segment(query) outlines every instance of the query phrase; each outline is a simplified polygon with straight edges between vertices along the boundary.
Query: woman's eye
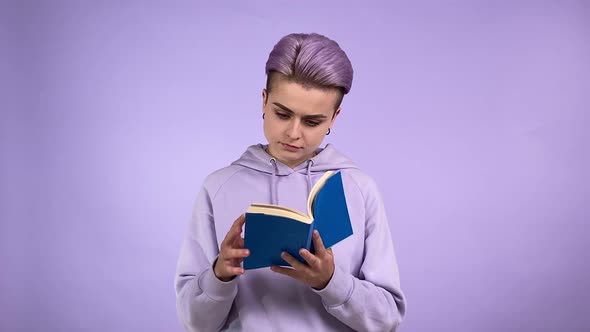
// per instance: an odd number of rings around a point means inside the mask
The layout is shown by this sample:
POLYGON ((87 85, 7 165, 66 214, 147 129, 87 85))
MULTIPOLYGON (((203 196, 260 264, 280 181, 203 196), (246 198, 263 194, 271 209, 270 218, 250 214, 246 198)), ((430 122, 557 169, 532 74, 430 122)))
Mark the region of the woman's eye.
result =
POLYGON ((319 125, 320 123, 321 122, 313 121, 309 121, 309 120, 305 122, 307 126, 314 127, 319 125))
POLYGON ((277 112, 276 113, 277 117, 280 119, 288 119, 289 117, 289 115, 283 113, 277 112))

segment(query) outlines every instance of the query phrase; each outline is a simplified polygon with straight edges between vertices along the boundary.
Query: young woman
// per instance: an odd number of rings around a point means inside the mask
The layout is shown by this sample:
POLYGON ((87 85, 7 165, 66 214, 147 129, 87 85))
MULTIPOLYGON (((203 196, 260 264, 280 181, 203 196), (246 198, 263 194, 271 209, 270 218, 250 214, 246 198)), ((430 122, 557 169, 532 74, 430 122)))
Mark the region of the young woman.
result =
POLYGON ((405 298, 400 288, 398 268, 383 203, 374 181, 331 144, 320 149, 321 142, 334 128, 335 121, 340 113, 343 96, 349 92, 352 84, 353 70, 349 59, 336 42, 317 34, 292 34, 282 38, 274 47, 266 64, 267 83, 262 92, 262 119, 267 144, 252 145, 232 164, 214 172, 207 177, 198 195, 193 214, 181 250, 175 282, 178 315, 188 331, 394 331, 405 314, 405 298), (286 253, 283 257, 292 267, 276 267, 244 271, 240 263, 249 253, 241 236, 245 211, 252 202, 266 202, 283 205, 305 211, 308 194, 316 180, 327 170, 337 170, 341 172, 349 212, 354 234, 329 249, 324 248, 320 234, 313 234, 315 255, 304 249, 299 252, 308 264, 303 264, 286 253))

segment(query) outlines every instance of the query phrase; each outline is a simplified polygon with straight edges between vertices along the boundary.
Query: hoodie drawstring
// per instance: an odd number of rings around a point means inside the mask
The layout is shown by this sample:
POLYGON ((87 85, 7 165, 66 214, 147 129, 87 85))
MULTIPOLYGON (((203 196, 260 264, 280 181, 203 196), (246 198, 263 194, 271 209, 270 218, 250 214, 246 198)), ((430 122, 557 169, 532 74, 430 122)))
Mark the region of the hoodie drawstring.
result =
POLYGON ((307 177, 308 191, 308 196, 310 193, 312 188, 311 171, 311 167, 313 164, 313 160, 311 159, 308 160, 307 169, 307 174, 306 172, 307 177))
MULTIPOLYGON (((278 167, 275 159, 271 158, 268 162, 272 165, 271 188, 271 204, 276 205, 278 204, 278 192, 276 179, 278 170, 278 167)), ((314 160, 310 159, 307 162, 306 174, 307 178, 307 188, 308 196, 312 188, 311 169, 314 160)))
POLYGON ((271 204, 276 205, 277 205, 277 198, 278 194, 276 180, 277 166, 275 158, 271 158, 269 162, 273 167, 272 166, 273 171, 271 179, 271 204))

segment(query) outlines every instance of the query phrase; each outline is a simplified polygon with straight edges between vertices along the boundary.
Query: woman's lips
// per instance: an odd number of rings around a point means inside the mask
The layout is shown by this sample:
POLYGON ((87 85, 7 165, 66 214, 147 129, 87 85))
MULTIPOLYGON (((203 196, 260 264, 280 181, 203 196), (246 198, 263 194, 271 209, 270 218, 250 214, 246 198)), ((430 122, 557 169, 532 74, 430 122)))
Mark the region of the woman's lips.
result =
POLYGON ((294 152, 299 150, 301 148, 299 147, 293 146, 285 143, 281 143, 284 149, 286 149, 286 150, 294 152))

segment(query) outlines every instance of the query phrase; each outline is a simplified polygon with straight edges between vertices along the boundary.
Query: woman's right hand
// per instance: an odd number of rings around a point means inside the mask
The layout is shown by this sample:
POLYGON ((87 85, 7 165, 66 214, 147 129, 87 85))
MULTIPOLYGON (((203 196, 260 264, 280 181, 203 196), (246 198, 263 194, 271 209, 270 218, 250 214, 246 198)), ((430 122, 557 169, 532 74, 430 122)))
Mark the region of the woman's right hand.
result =
POLYGON ((244 248, 244 240, 241 236, 243 226, 245 222, 245 215, 243 214, 236 219, 221 244, 220 248, 220 252, 214 267, 214 273, 219 280, 226 282, 232 280, 235 276, 243 274, 244 270, 241 266, 244 257, 249 256, 249 250, 244 248))

